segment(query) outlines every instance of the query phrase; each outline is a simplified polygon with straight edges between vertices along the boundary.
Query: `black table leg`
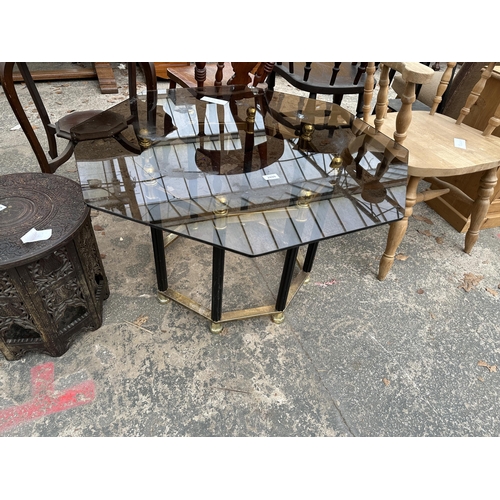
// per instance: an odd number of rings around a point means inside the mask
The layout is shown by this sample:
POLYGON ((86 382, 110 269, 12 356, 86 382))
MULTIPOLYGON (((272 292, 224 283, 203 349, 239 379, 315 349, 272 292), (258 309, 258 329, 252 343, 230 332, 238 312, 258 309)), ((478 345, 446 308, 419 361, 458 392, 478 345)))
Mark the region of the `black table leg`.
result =
POLYGON ((315 242, 308 245, 307 253, 306 254, 303 267, 303 271, 308 273, 311 272, 315 257, 319 242, 315 242))
MULTIPOLYGON (((212 281, 212 299, 211 318, 213 323, 217 323, 220 322, 222 315, 222 305, 223 283, 224 270, 225 254, 225 250, 217 247, 213 247, 212 281)), ((212 332, 220 331, 223 328, 212 325, 212 332)))
POLYGON ((285 261, 283 269, 276 304, 275 309, 278 311, 283 312, 286 306, 289 291, 293 275, 293 272, 298 253, 299 247, 295 247, 287 250, 285 261))
POLYGON ((168 287, 166 265, 164 244, 163 235, 163 230, 151 227, 151 236, 152 240, 155 265, 157 279, 158 291, 166 291, 168 287))

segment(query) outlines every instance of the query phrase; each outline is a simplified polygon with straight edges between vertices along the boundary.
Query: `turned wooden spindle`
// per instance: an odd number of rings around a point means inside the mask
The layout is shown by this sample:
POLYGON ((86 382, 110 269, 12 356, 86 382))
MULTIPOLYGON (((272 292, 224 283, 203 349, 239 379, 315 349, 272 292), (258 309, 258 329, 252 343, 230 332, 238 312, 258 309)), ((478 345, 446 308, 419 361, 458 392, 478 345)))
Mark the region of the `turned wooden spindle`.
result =
POLYGON ((355 85, 359 83, 359 81, 364 73, 366 72, 367 68, 367 62, 361 62, 358 68, 358 70, 353 82, 355 85))
POLYGON ((408 81, 406 84, 405 89, 401 98, 402 105, 396 119, 396 129, 394 133, 394 139, 398 144, 402 144, 407 136, 407 132, 411 123, 412 117, 412 105, 416 99, 416 95, 415 91, 416 87, 415 83, 408 81))
POLYGON ((338 74, 340 70, 341 62, 335 62, 333 67, 332 70, 331 78, 329 83, 330 87, 334 85, 338 74))
POLYGON ((268 75, 273 71, 275 63, 273 62, 266 62, 260 64, 255 74, 253 85, 255 86, 261 83, 264 83, 268 75))
POLYGON ((444 72, 437 90, 436 95, 433 100, 433 104, 430 113, 432 115, 434 115, 439 105, 442 101, 442 97, 448 86, 452 76, 453 70, 457 63, 455 62, 447 62, 447 68, 444 72))
POLYGON ((480 79, 476 84, 472 90, 464 106, 461 111, 456 123, 461 124, 463 120, 469 113, 471 108, 476 102, 485 86, 487 81, 490 77, 496 63, 490 62, 487 67, 483 72, 480 79))
POLYGON ((388 65, 383 65, 382 68, 379 83, 379 91, 377 96, 376 111, 376 117, 374 121, 375 127, 377 131, 379 131, 384 121, 388 106, 389 73, 389 69, 390 69, 388 65))
POLYGON ((500 104, 499 104, 493 116, 489 118, 488 124, 483 132, 484 137, 485 136, 490 136, 495 129, 500 125, 500 104))
POLYGON ((198 87, 203 87, 206 79, 206 62, 196 62, 195 65, 195 72, 194 70, 195 78, 198 87))
POLYGON ((409 62, 404 63, 385 63, 390 67, 400 71, 403 79, 406 83, 401 99, 402 105, 397 115, 395 124, 394 139, 398 144, 402 144, 406 137, 412 118, 412 104, 416 101, 416 96, 415 92, 417 83, 424 85, 432 80, 434 73, 432 69, 419 63, 409 62))
POLYGON ((217 70, 216 72, 214 86, 218 87, 222 86, 223 74, 224 66, 224 62, 218 62, 217 65, 217 70))
POLYGON ((366 77, 364 90, 363 103, 363 119, 367 122, 371 113, 371 103, 373 94, 374 84, 374 74, 376 70, 374 61, 368 64, 366 70, 366 77))

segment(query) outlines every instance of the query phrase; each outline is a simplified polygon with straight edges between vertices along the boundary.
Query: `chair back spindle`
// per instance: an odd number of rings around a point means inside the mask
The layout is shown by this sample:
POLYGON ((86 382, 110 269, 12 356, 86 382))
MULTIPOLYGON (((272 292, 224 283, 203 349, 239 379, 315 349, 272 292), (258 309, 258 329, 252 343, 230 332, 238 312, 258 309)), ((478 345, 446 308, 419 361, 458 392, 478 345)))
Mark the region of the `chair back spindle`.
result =
POLYGON ((276 63, 273 71, 267 81, 270 91, 274 88, 276 75, 278 75, 299 90, 308 92, 311 99, 316 99, 318 94, 332 95, 334 103, 341 105, 345 95, 352 95, 357 97, 356 116, 362 117, 364 86, 367 63, 335 62, 290 62, 288 63, 276 63))
POLYGON ((225 66, 224 62, 217 62, 217 68, 214 85, 215 86, 217 87, 222 86, 223 75, 223 71, 225 66))
POLYGON ((371 104, 375 82, 374 76, 376 69, 375 62, 371 62, 367 63, 366 74, 366 78, 365 91, 363 99, 363 119, 367 122, 371 112, 371 104))
MULTIPOLYGON (((376 117, 374 122, 376 130, 379 131, 384 121, 385 116, 387 112, 388 106, 388 93, 390 80, 389 75, 390 67, 384 64, 381 68, 381 72, 379 80, 379 91, 377 95, 376 110, 376 117)), ((365 92, 369 89, 365 88, 365 92)))
POLYGON ((361 62, 359 66, 358 67, 357 73, 354 79, 353 84, 356 85, 358 84, 362 76, 366 71, 368 62, 361 62))
POLYGON ((488 124, 483 132, 484 137, 485 136, 490 136, 494 131, 500 124, 500 104, 499 104, 496 109, 494 115, 489 119, 488 124))
POLYGON ((306 82, 308 81, 310 72, 311 70, 311 66, 312 62, 306 62, 304 68, 303 80, 306 82))
POLYGON ((442 97, 447 89, 451 79, 453 73, 453 69, 454 69, 457 63, 455 62, 448 62, 447 67, 443 74, 440 82, 438 86, 436 94, 433 100, 433 104, 430 111, 430 115, 434 115, 439 105, 442 101, 442 97))
MULTIPOLYGON (((476 103, 482 92, 487 82, 491 75, 494 68, 497 63, 491 61, 483 72, 482 71, 481 77, 472 90, 468 97, 464 106, 461 111, 456 123, 461 124, 464 119, 469 113, 472 106, 476 103)), ((491 117, 483 133, 486 136, 490 135, 500 123, 499 121, 500 117, 500 104, 496 110, 493 117, 491 117)))
POLYGON ((332 75, 330 81, 330 86, 333 86, 335 83, 338 73, 339 72, 341 63, 339 62, 335 62, 333 67, 332 70, 332 75))
MULTIPOLYGON (((234 73, 226 82, 227 85, 247 85, 252 83, 252 77, 249 75, 253 74, 253 86, 263 82, 274 67, 274 63, 243 62, 232 62, 231 66, 234 73)), ((204 87, 207 77, 207 62, 196 62, 195 67, 194 74, 197 86, 200 88, 204 87)), ((224 74, 225 62, 217 62, 214 82, 208 84, 217 87, 224 85, 224 74)))
MULTIPOLYGON (((405 88, 401 97, 402 106, 397 115, 394 136, 394 140, 399 144, 403 144, 412 120, 412 105, 416 99, 416 85, 429 83, 432 79, 434 72, 431 68, 419 63, 391 62, 382 63, 381 75, 379 82, 379 92, 377 96, 376 113, 376 117, 374 123, 376 130, 380 131, 387 113, 388 105, 389 72, 391 69, 400 72, 405 83, 405 88)), ((367 89, 367 85, 365 80, 365 93, 367 89)))
POLYGON ((461 111, 456 123, 461 124, 463 120, 469 113, 472 106, 476 103, 484 88, 488 79, 490 78, 492 71, 495 65, 495 63, 490 62, 487 68, 482 72, 481 77, 477 83, 476 83, 468 97, 464 106, 461 111))
POLYGON ((254 86, 255 86, 261 83, 264 83, 269 74, 273 71, 274 65, 274 63, 266 62, 262 63, 260 63, 257 70, 256 70, 254 78, 254 86))
POLYGON ((198 87, 203 87, 206 79, 206 62, 196 62, 195 65, 194 74, 196 82, 198 87))

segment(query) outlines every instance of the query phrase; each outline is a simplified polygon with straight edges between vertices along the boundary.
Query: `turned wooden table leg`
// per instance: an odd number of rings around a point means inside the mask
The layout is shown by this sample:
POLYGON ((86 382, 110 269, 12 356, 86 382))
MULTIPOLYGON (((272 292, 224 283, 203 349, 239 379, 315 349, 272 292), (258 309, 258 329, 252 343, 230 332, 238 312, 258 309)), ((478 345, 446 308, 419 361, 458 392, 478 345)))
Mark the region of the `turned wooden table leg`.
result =
POLYGON ((409 179, 407 188, 406 197, 405 214, 403 219, 390 224, 388 238, 386 248, 379 265, 378 280, 384 280, 392 267, 395 257, 396 252, 406 232, 408 225, 408 219, 412 214, 413 208, 417 201, 417 190, 418 184, 421 178, 411 176, 409 179))
POLYGON ((495 168, 485 171, 481 178, 479 185, 477 197, 473 205, 471 216, 471 220, 469 229, 466 234, 465 239, 465 252, 469 254, 471 253, 473 247, 478 239, 480 230, 489 209, 491 197, 493 194, 495 186, 497 182, 497 166, 495 168))

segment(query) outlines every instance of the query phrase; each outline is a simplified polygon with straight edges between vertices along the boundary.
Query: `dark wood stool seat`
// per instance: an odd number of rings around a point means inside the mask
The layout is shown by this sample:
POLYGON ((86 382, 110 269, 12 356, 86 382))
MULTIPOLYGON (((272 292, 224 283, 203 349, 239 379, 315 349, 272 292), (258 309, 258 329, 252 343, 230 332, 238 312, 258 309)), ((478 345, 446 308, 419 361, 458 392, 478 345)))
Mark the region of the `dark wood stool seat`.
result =
POLYGON ((67 178, 51 174, 27 173, 0 176, 0 350, 8 361, 18 359, 28 351, 37 351, 53 356, 60 356, 67 351, 72 340, 81 332, 100 328, 102 321, 102 303, 109 295, 109 288, 90 220, 90 210, 83 200, 80 185, 67 178), (43 241, 23 243, 20 238, 33 228, 39 230, 53 229, 51 237, 43 241))
POLYGON ((122 115, 109 111, 87 111, 82 113, 89 114, 86 118, 79 120, 78 117, 74 120, 63 123, 64 129, 61 133, 68 134, 69 139, 79 142, 89 140, 112 138, 117 136, 128 128, 128 124, 122 115), (95 117, 92 121, 90 119, 95 117))
POLYGON ((54 124, 56 131, 56 135, 66 139, 71 140, 71 128, 84 122, 102 112, 98 110, 87 110, 85 111, 77 112, 73 112, 63 117, 54 124))
MULTIPOLYGON (((141 150, 125 138, 122 133, 126 131, 133 118, 132 111, 128 118, 111 113, 107 113, 101 118, 100 112, 96 110, 75 111, 64 116, 58 120, 52 122, 50 116, 40 95, 27 63, 23 62, 0 62, 0 81, 6 97, 34 152, 43 173, 53 173, 63 164, 71 158, 75 147, 79 140, 107 139, 113 137, 128 150, 138 154, 141 150), (41 121, 43 126, 37 133, 32 122, 33 114, 27 115, 24 104, 25 95, 22 102, 19 94, 14 71, 15 66, 17 66, 41 121), (99 117, 97 123, 92 120, 92 124, 97 124, 96 130, 90 130, 91 122, 85 126, 86 133, 80 139, 76 139, 70 132, 72 128, 88 121, 95 117, 99 117), (49 149, 46 153, 39 136, 43 136, 44 131, 49 149), (68 141, 61 152, 56 138, 62 138, 68 141)), ((147 89, 155 91, 157 87, 156 75, 153 63, 138 63, 141 67, 144 74, 147 89)), ((137 97, 136 63, 128 63, 129 97, 137 97)))

